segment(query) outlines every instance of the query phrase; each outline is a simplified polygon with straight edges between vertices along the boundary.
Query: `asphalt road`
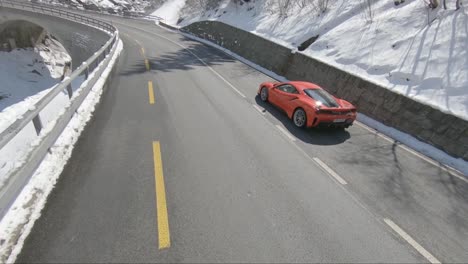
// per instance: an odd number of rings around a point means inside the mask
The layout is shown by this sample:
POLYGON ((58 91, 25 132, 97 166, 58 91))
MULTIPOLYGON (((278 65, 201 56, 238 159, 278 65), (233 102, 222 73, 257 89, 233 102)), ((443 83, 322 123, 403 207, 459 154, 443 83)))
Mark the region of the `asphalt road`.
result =
POLYGON ((468 262, 468 181, 448 172, 358 124, 345 131, 295 129, 285 115, 275 108, 260 102, 256 97, 257 85, 270 78, 217 50, 145 22, 114 18, 113 23, 119 28, 125 47, 120 59, 117 72, 97 109, 94 117, 78 142, 71 158, 39 219, 24 246, 17 262, 391 262, 468 262), (169 224, 167 230, 159 221, 165 218, 169 224), (160 142, 160 152, 154 149, 153 142, 160 142), (154 104, 150 103, 150 89, 154 94, 154 104), (167 219, 161 206, 167 207, 167 219), (159 164, 163 174, 158 174, 159 164))

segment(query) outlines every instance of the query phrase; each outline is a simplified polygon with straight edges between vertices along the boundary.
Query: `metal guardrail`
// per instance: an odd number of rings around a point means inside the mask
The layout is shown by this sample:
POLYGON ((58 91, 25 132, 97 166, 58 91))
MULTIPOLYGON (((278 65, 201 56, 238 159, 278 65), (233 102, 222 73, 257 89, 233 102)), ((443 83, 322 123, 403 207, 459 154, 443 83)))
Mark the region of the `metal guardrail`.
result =
POLYGON ((0 219, 2 218, 24 186, 32 175, 68 123, 71 119, 78 108, 84 100, 106 67, 99 67, 101 63, 105 66, 113 56, 117 47, 119 36, 118 30, 110 24, 93 18, 66 11, 46 5, 4 0, 0 0, 0 8, 5 7, 59 17, 90 26, 106 31, 111 35, 110 39, 92 56, 59 84, 52 89, 24 114, 7 128, 0 133, 0 150, 6 145, 21 131, 32 121, 38 136, 41 135, 41 140, 27 156, 23 165, 10 173, 7 181, 4 186, 0 189, 0 219), (40 112, 59 94, 65 90, 71 103, 65 108, 65 112, 55 119, 55 124, 51 131, 44 135, 41 134, 42 126, 40 116, 40 112), (86 85, 80 87, 77 91, 79 94, 73 98, 72 81, 81 75, 85 76, 86 85))

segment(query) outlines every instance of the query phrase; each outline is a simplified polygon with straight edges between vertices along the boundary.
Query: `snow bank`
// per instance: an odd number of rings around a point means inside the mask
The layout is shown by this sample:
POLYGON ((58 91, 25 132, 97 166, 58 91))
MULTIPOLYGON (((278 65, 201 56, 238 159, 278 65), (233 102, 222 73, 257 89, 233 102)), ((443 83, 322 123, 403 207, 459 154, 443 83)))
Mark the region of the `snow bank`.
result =
MULTIPOLYGON (((61 135, 51 149, 51 153, 47 155, 41 164, 17 198, 9 211, 3 218, 0 223, 0 240, 3 241, 0 245, 0 262, 5 263, 14 263, 17 256, 20 252, 26 238, 29 234, 33 226, 35 221, 39 218, 46 201, 47 197, 54 187, 66 163, 71 156, 74 145, 78 139, 87 122, 90 120, 95 109, 95 105, 99 102, 103 87, 119 55, 123 48, 123 43, 119 41, 117 49, 106 68, 98 80, 61 135)), ((52 123, 43 130, 50 130, 53 125, 52 123)))
MULTIPOLYGON (((317 40, 302 53, 345 70, 401 94, 462 118, 468 121, 468 18, 466 7, 457 11, 440 9, 431 11, 426 8, 423 1, 408 1, 395 7, 393 1, 383 0, 373 1, 371 14, 363 1, 348 1, 344 0, 330 1, 327 11, 323 13, 311 6, 302 7, 293 4, 285 14, 280 15, 273 0, 261 0, 251 1, 240 6, 226 0, 221 3, 218 8, 206 11, 198 9, 190 2, 186 2, 186 6, 181 9, 161 8, 156 11, 161 16, 172 17, 166 22, 173 25, 181 18, 182 22, 177 26, 184 26, 197 21, 206 20, 220 21, 253 33, 290 48, 296 48, 311 37, 318 36, 317 40)), ((166 6, 180 2, 180 0, 168 0, 166 6)))

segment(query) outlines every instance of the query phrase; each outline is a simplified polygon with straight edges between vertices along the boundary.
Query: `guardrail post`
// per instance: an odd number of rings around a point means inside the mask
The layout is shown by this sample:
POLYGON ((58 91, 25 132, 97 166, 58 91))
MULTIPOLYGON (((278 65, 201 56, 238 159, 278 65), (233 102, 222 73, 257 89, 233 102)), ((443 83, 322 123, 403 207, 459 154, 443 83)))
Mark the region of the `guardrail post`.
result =
POLYGON ((69 97, 71 100, 71 98, 73 94, 73 92, 72 87, 71 82, 67 87, 66 89, 69 97))
POLYGON ((89 66, 87 66, 85 72, 85 80, 87 80, 89 76, 89 66))
POLYGON ((35 128, 37 135, 39 135, 42 129, 42 124, 39 114, 37 114, 33 119, 33 124, 35 128))

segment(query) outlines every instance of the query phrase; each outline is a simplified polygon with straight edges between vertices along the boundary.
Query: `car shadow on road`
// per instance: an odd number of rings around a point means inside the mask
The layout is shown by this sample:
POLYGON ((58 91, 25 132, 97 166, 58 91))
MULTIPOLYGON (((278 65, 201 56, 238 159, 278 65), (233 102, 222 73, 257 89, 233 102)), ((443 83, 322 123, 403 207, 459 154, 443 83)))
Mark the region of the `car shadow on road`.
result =
POLYGON ((287 130, 297 138, 302 141, 309 144, 320 145, 336 145, 344 142, 350 138, 350 134, 347 130, 328 128, 316 128, 302 129, 295 127, 292 121, 288 118, 287 114, 282 111, 276 107, 269 103, 263 102, 258 95, 255 98, 255 102, 261 107, 263 108, 279 121, 280 121, 287 130))

